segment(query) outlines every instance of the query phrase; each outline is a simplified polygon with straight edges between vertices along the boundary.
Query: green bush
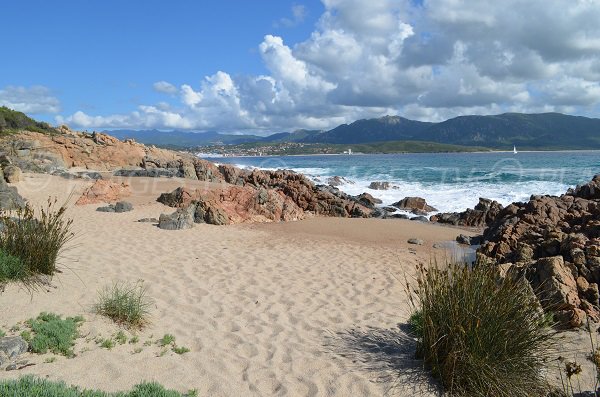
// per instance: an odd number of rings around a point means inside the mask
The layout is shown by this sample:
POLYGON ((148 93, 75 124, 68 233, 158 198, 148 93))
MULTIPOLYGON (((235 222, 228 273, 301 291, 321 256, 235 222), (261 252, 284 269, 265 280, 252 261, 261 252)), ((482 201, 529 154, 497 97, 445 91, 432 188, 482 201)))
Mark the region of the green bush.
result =
POLYGON ((6 253, 0 249, 0 283, 4 283, 10 281, 23 281, 27 279, 29 275, 28 269, 20 258, 6 253))
POLYGON ((105 287, 99 292, 98 301, 94 306, 94 311, 98 314, 108 317, 118 324, 131 328, 142 328, 149 322, 149 310, 152 302, 147 296, 147 288, 140 282, 134 284, 123 282, 117 282, 109 286, 105 287))
POLYGON ((6 380, 0 381, 0 396, 15 397, 189 397, 196 394, 192 392, 182 394, 175 391, 166 389, 158 383, 142 383, 135 386, 132 390, 127 392, 109 393, 99 391, 87 390, 82 390, 73 386, 68 386, 63 382, 54 382, 29 376, 25 376, 15 380, 6 380))
POLYGON ((63 320, 60 316, 52 313, 42 313, 35 319, 31 319, 27 321, 27 325, 31 328, 31 333, 28 337, 31 351, 43 354, 49 351, 56 354, 60 354, 70 357, 74 355, 73 350, 74 342, 78 335, 78 327, 83 322, 83 318, 79 317, 69 317, 63 320))
POLYGON ((37 217, 34 210, 29 204, 13 213, 3 213, 0 217, 3 226, 0 230, 0 250, 11 256, 19 258, 24 264, 28 276, 41 275, 52 276, 56 271, 56 265, 57 259, 64 247, 73 237, 71 230, 72 220, 64 219, 65 207, 55 208, 56 201, 49 200, 46 208, 41 208, 37 217))
POLYGON ((422 332, 418 349, 427 367, 451 396, 541 396, 548 390, 543 375, 546 360, 552 351, 553 333, 547 325, 537 299, 527 282, 522 279, 507 279, 499 281, 495 270, 491 266, 481 265, 474 268, 461 264, 454 264, 442 267, 435 264, 426 268, 420 266, 416 306, 422 318, 422 332))
POLYGON ((11 109, 1 105, 0 110, 0 133, 10 133, 24 130, 43 133, 46 134, 56 134, 58 131, 45 122, 39 122, 30 118, 23 113, 11 109))

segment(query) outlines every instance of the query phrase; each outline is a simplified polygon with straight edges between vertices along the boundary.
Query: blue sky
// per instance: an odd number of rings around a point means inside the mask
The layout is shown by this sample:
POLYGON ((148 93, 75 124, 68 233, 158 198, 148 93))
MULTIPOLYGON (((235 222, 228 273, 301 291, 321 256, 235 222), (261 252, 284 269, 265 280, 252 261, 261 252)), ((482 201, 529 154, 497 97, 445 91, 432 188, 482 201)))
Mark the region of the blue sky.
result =
POLYGON ((36 85, 48 87, 61 100, 61 113, 70 114, 78 110, 94 113, 107 114, 131 109, 140 104, 159 100, 161 96, 152 89, 153 82, 164 80, 177 84, 196 81, 219 70, 227 70, 231 75, 267 73, 257 51, 257 46, 266 34, 281 33, 292 43, 306 39, 324 8, 319 1, 303 2, 305 17, 295 23, 292 9, 297 3, 284 0, 237 1, 231 0, 217 1, 165 0, 123 1, 108 0, 96 1, 72 1, 22 0, 4 2, 2 8, 4 33, 10 32, 10 62, 2 62, 0 77, 0 88, 9 85, 26 87, 36 85), (291 23, 281 22, 286 17, 291 23))
POLYGON ((324 129, 361 118, 396 114, 411 118, 436 121, 465 114, 493 114, 507 111, 528 112, 556 111, 596 117, 600 115, 600 0, 505 0, 501 2, 494 0, 312 0, 138 1, 40 1, 5 1, 2 7, 2 27, 5 45, 0 70, 0 103, 53 123, 66 123, 78 129, 144 128, 233 131, 267 133, 305 128, 324 129))

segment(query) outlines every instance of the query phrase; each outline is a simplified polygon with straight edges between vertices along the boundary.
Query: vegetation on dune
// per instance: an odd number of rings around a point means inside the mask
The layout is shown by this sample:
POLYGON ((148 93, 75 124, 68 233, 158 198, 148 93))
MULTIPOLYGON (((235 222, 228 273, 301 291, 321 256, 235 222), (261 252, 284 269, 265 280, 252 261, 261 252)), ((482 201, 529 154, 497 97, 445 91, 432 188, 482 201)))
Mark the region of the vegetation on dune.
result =
POLYGON ((73 349, 75 340, 78 336, 78 327, 84 321, 82 317, 68 317, 62 320, 61 316, 51 313, 41 313, 37 318, 28 320, 26 324, 32 330, 23 332, 21 336, 28 341, 30 350, 35 353, 45 354, 49 351, 56 354, 60 354, 69 357, 74 356, 73 349))
POLYGON ((72 386, 68 386, 63 382, 53 382, 48 380, 36 378, 32 376, 25 376, 15 380, 6 380, 0 381, 0 396, 41 397, 192 397, 198 394, 194 391, 190 391, 184 394, 171 390, 166 389, 159 384, 154 382, 150 383, 145 382, 134 386, 132 390, 126 392, 108 393, 100 391, 90 390, 85 390, 72 386))
POLYGON ((105 287, 99 292, 97 302, 93 308, 96 313, 105 316, 109 318, 118 324, 130 328, 143 328, 149 321, 149 311, 153 301, 147 295, 147 289, 142 282, 134 283, 120 282, 116 282, 111 285, 105 287))
POLYGON ((48 123, 35 121, 23 113, 8 108, 4 106, 0 106, 0 135, 7 134, 22 130, 44 133, 45 134, 54 134, 59 132, 56 129, 52 128, 48 123))
POLYGON ((72 220, 65 219, 65 207, 56 208, 56 201, 48 200, 48 205, 37 212, 28 203, 25 207, 12 212, 0 212, 0 268, 0 282, 16 280, 23 281, 26 285, 35 286, 39 281, 36 276, 41 275, 52 276, 57 270, 57 259, 65 246, 74 236, 71 230, 72 220))
POLYGON ((548 385, 542 374, 553 351, 554 334, 547 321, 535 295, 525 280, 507 278, 499 282, 495 268, 483 265, 472 268, 463 264, 452 264, 445 266, 434 264, 428 267, 419 267, 418 287, 414 295, 415 314, 411 318, 411 324, 418 339, 418 353, 433 376, 439 380, 450 396, 540 396, 548 392, 548 385))

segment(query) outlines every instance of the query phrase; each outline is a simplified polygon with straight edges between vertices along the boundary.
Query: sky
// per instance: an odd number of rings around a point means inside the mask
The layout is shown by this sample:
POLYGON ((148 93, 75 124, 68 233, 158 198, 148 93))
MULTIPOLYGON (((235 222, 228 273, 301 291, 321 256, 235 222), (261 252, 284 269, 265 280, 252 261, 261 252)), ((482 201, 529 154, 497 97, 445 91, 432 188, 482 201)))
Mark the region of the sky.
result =
POLYGON ((88 0, 21 0, 4 2, 2 9, 3 50, 0 59, 0 104, 24 112, 35 118, 84 130, 117 129, 149 129, 264 133, 310 129, 327 129, 362 118, 396 115, 418 120, 439 121, 465 114, 534 113, 554 111, 600 118, 600 0, 248 0, 197 1, 189 0, 88 0))

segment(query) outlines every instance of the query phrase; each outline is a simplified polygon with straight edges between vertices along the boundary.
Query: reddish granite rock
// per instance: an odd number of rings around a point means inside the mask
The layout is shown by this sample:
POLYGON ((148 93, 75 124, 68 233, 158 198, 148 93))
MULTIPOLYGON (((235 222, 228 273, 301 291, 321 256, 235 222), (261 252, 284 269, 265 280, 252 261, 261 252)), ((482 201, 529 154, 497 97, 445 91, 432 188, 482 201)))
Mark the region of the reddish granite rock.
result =
POLYGON ((80 205, 115 202, 120 200, 125 197, 129 196, 131 193, 129 185, 122 183, 117 183, 105 180, 97 180, 94 184, 89 187, 85 191, 77 201, 75 205, 80 205))
POLYGON ((535 285, 546 285, 539 290, 540 298, 552 301, 554 305, 548 305, 549 309, 559 311, 557 315, 564 320, 568 318, 571 325, 581 323, 586 316, 595 321, 599 318, 598 285, 600 281, 600 176, 595 176, 591 182, 570 190, 562 196, 532 196, 527 203, 514 203, 501 210, 484 233, 484 242, 478 251, 479 260, 495 264, 516 263, 527 269, 528 279, 535 285), (538 280, 547 280, 543 284, 538 280))

